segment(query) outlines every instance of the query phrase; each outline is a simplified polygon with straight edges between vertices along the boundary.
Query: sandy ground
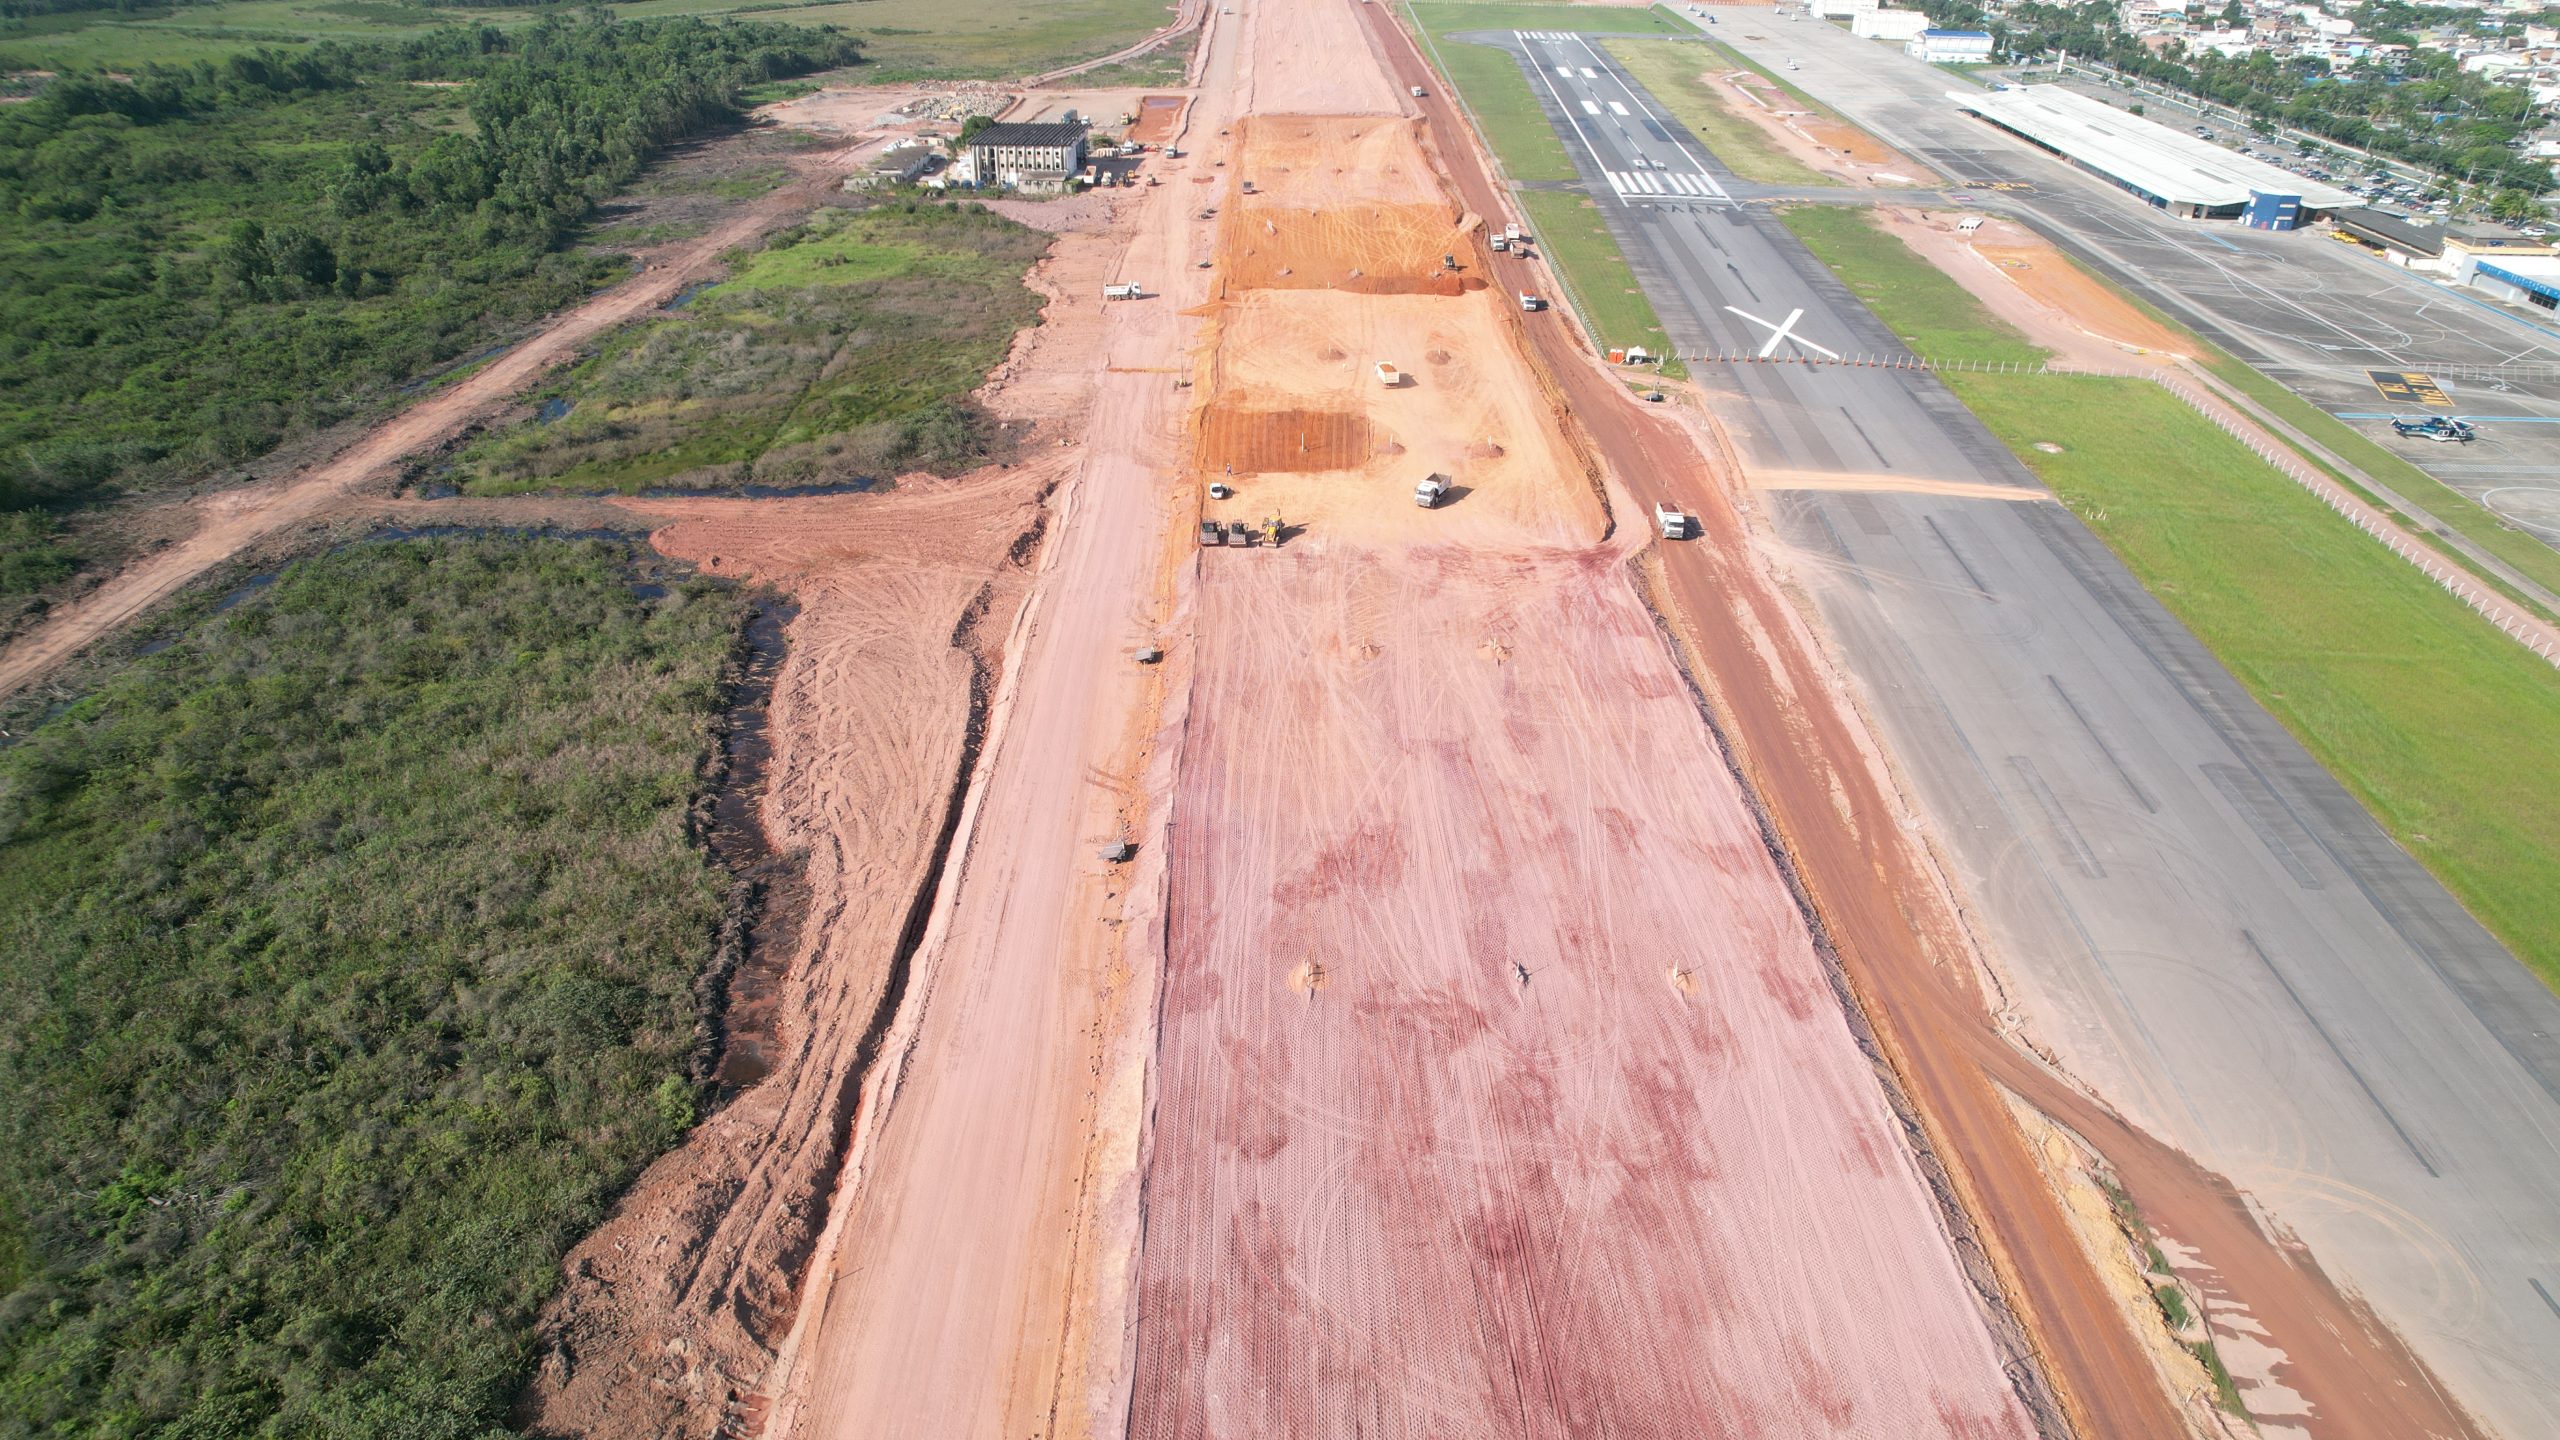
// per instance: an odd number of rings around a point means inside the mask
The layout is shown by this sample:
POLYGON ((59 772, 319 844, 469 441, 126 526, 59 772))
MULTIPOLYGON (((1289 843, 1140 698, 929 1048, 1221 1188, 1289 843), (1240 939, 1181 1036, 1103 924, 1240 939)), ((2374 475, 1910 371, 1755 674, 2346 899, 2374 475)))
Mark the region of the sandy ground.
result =
POLYGON ((1035 420, 1026 462, 947 481, 911 476, 887 494, 779 500, 634 500, 623 505, 655 523, 655 545, 710 572, 776 588, 800 606, 769 712, 774 749, 763 818, 774 850, 806 855, 802 944, 776 985, 772 1070, 650 1169, 609 1220, 568 1258, 569 1283, 546 1317, 546 1357, 531 1398, 541 1424, 562 1433, 644 1436, 700 1435, 761 1418, 757 1389, 798 1318, 799 1288, 853 1140, 857 1091, 879 1050, 898 971, 969 766, 974 717, 991 704, 1028 587, 1044 498, 1083 462, 1079 418, 1095 387, 1105 325, 1098 286, 1127 238, 1106 208, 1059 241, 1029 278, 1051 300, 978 395, 1001 418, 1035 420))
MULTIPOLYGON (((2031 1428, 1943 1222, 1775 867, 1626 568, 1585 461, 1523 347, 1521 313, 1496 291, 1427 284, 1447 250, 1483 265, 1406 123, 1263 115, 1235 130, 1258 195, 1227 210, 1196 465, 1203 479, 1235 466, 1243 513, 1275 508, 1304 530, 1279 550, 1203 550, 1191 575, 1193 674, 1171 815, 1171 912, 1138 1286, 1135 1436, 1629 1433, 2026 1436, 2031 1428), (1464 490, 1442 510, 1412 505, 1413 479, 1446 470, 1464 490), (1393 389, 1375 379, 1378 358, 1412 375, 1393 389)), ((1329 94, 1296 79, 1288 102, 1358 112, 1374 87, 1339 58, 1329 94)), ((1352 0, 1303 0, 1284 9, 1296 31, 1324 33, 1352 0)))
POLYGON ((1361 22, 1357 5, 1323 0, 1261 0, 1241 9, 1251 61, 1242 71, 1232 113, 1271 116, 1326 116, 1409 113, 1404 88, 1393 82, 1379 56, 1374 37, 1361 22))
POLYGON ((1176 386, 1210 280, 1178 260, 1202 245, 1189 199, 1172 197, 1197 158, 1169 163, 1167 186, 1120 199, 1127 224, 1090 277, 1095 306, 1090 347, 1006 367, 1004 404, 1074 414, 1085 438, 1067 462, 1033 590, 1017 621, 986 717, 986 741, 908 981, 860 1094, 844 1165, 790 1334, 763 1385, 766 1433, 781 1435, 1067 1435, 1104 1431, 1125 1399, 1126 1268, 1138 1221, 1135 1169, 1144 1049, 1129 1039, 1151 1014, 1163 860, 1150 839, 1161 674, 1130 657, 1166 623, 1162 574, 1182 526, 1162 479, 1178 461, 1188 392, 1176 386), (1104 275, 1147 276, 1150 300, 1100 306, 1104 275), (1099 852, 1126 835, 1142 844, 1135 864, 1115 867, 1099 852))
POLYGON ((814 155, 805 166, 812 178, 765 195, 705 234, 651 253, 643 272, 552 318, 497 358, 361 435, 339 452, 289 477, 225 491, 189 503, 196 521, 187 537, 138 561, 12 641, 0 655, 0 695, 18 689, 259 539, 339 511, 357 491, 391 479, 402 461, 432 450, 508 403, 546 369, 570 359, 594 336, 650 311, 717 266, 722 254, 805 213, 818 192, 833 188, 860 152, 851 147, 814 155))
POLYGON ((2084 272, 2039 237, 2010 220, 1878 206, 1874 213, 1880 225, 1951 275, 1993 313, 2057 353, 2066 362, 2111 369, 2128 368, 2145 355, 2164 360, 2186 354, 2192 342, 2148 316, 2084 272), (1968 235, 1955 228, 1959 219, 1981 220, 1980 227, 1968 235))
POLYGON ((1729 110, 1763 130, 1793 158, 1823 173, 1864 184, 1884 186, 1934 185, 1940 183, 1933 171, 1897 151, 1864 130, 1800 109, 1796 100, 1756 72, 1742 69, 1701 74, 1729 110))
MULTIPOLYGON (((1743 771, 1785 842, 1796 873, 1963 1203, 1959 1216, 2033 1338, 2040 1365, 2081 1434, 2148 1437, 2189 1433, 2182 1406, 2125 1323, 2120 1304, 2089 1263, 2009 1106, 2012 1093, 2067 1125, 2103 1155, 2157 1228, 2190 1251, 2180 1273, 2211 1273, 2218 1293, 2244 1304, 2265 1336, 2281 1345, 2286 1382, 2343 1438, 2478 1434, 2404 1344, 2325 1278, 2306 1253, 2268 1237, 2230 1186, 2093 1103, 1993 1020, 2001 1008, 1952 889, 1835 665, 1790 595, 1784 557, 1753 521, 1739 464, 1710 422, 1634 403, 1570 330, 1539 328, 1529 333, 1595 444, 1642 504, 1661 497, 1689 507, 1702 525, 1698 541, 1660 550, 1663 593, 1743 771)), ((1490 207, 1496 198, 1471 135, 1431 114, 1432 144, 1471 204, 1490 207)), ((1419 83, 1430 73, 1409 39, 1373 16, 1400 76, 1419 83)))

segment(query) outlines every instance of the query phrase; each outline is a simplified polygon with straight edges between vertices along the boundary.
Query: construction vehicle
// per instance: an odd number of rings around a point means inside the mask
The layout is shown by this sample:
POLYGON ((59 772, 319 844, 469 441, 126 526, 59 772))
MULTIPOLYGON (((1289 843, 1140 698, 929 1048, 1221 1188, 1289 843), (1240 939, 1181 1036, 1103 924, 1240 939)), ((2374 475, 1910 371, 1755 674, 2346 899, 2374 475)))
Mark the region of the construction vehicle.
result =
POLYGON ((1667 539, 1684 539, 1688 537, 1691 520, 1685 513, 1657 503, 1654 513, 1661 536, 1667 539))
POLYGON ((1214 519, 1203 519, 1199 526, 1199 544, 1204 547, 1225 545, 1225 531, 1222 523, 1214 519))
POLYGON ((1401 385, 1403 377, 1397 368, 1392 363, 1381 360, 1375 363, 1375 371, 1380 384, 1386 388, 1396 388, 1401 385))
POLYGON ((1128 300, 1142 298, 1144 293, 1142 287, 1135 283, 1106 284, 1103 291, 1105 300, 1128 300))
POLYGON ((1446 253, 1443 258, 1443 269, 1453 272, 1459 268, 1454 253, 1446 253))
POLYGON ((1410 87, 1410 94, 1415 98, 1423 98, 1426 93, 1425 88, 1419 85, 1410 87))
POLYGON ((1445 496, 1449 487, 1444 476, 1434 473, 1419 481, 1415 487, 1414 498, 1416 505, 1422 508, 1434 508, 1445 496))
POLYGON ((1518 225, 1506 226, 1501 238, 1510 245, 1517 247, 1528 238, 1518 225))
POLYGON ((1530 292, 1519 292, 1518 301, 1521 309, 1525 312, 1535 312, 1542 308, 1544 302, 1537 296, 1530 292))
POLYGON ((1503 235, 1497 234, 1491 237, 1490 248, 1497 253, 1507 252, 1509 248, 1509 242, 1503 235))
POLYGON ((1279 515, 1275 514, 1265 518, 1262 525, 1263 538, 1271 546, 1276 548, 1280 545, 1285 528, 1283 519, 1279 515))
POLYGON ((1238 519, 1229 523, 1229 545, 1251 548, 1255 544, 1254 533, 1245 521, 1238 519))
POLYGON ((2432 416, 2419 420, 2394 420, 2390 422, 2395 434, 2403 438, 2418 438, 2447 443, 2466 443, 2476 437, 2474 427, 2465 421, 2444 416, 2432 416))

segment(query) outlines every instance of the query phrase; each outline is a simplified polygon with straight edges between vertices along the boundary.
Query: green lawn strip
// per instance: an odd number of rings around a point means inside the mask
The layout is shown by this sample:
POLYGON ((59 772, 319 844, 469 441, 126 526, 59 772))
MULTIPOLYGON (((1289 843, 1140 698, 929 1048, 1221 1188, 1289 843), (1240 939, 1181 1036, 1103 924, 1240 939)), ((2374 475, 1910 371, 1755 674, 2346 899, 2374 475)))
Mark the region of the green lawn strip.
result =
POLYGON ((2216 350, 2204 358, 2206 368, 2311 439, 2408 498, 2446 526, 2547 588, 2560 592, 2560 553, 2532 536, 2512 528, 2471 497, 2451 487, 2238 360, 2216 350))
POLYGON ((1564 279, 1578 311, 1602 347, 1642 346, 1655 353, 1666 353, 1670 342, 1653 307, 1642 292, 1595 204, 1576 192, 1531 190, 1518 192, 1538 246, 1564 279))
POLYGON ((1586 33, 1644 33, 1685 36, 1697 33, 1692 27, 1652 7, 1644 10, 1613 6, 1437 3, 1433 0, 1414 0, 1406 6, 1410 15, 1430 36, 1441 37, 1467 31, 1562 31, 1586 33))
POLYGON ((1791 156, 1758 125, 1736 110, 1742 102, 1702 76, 1709 58, 1692 42, 1612 39, 1606 47, 1633 76, 1735 174, 1744 179, 1772 184, 1826 186, 1838 183, 1791 156))
POLYGON ((2070 376, 1998 376, 1956 373, 1941 377, 2404 845, 2547 982, 2560 983, 2560 769, 2547 761, 2560 747, 2560 675, 2174 397, 2146 382, 2070 376), (2034 448, 2039 441, 2065 446, 2058 456, 2034 448))
POLYGON ((825 211, 738 261, 731 279, 698 292, 685 308, 626 327, 539 396, 550 418, 526 418, 481 438, 454 459, 452 477, 471 494, 508 494, 539 490, 634 491, 669 485, 691 488, 845 483, 923 468, 948 473, 982 462, 1002 443, 1002 433, 965 398, 1002 359, 1019 329, 1036 322, 1040 299, 1020 281, 1049 238, 977 206, 909 201, 858 211, 825 211))
MULTIPOLYGON (((2152 320, 2186 337, 2206 369, 2318 445, 2428 512, 2432 518, 2548 589, 2560 590, 2560 554, 2531 535, 2511 528, 2474 499, 2434 478, 2402 457, 2233 356, 2067 252, 2060 252, 2068 263, 2152 320)), ((2412 535, 2525 609, 2551 620, 2552 613, 2431 531, 2354 476, 2272 428, 2269 433, 2299 458, 2407 528, 2412 535)))
POLYGON ((1563 144, 1546 117, 1514 56, 1508 50, 1436 39, 1429 45, 1446 81, 1460 92, 1480 134, 1498 157, 1507 178, 1516 181, 1572 181, 1579 178, 1563 144))
POLYGON ((694 1118, 695 979, 707 961, 730 887, 686 829, 744 597, 719 585, 658 574, 668 588, 643 599, 630 547, 606 542, 480 536, 363 544, 295 564, 221 614, 201 599, 169 644, 0 753, 0 985, 12 1022, 0 1059, 0 1280, 12 1319, 0 1333, 0 1394, 19 1434, 500 1436, 528 1373, 539 1309, 558 1286, 563 1255, 694 1118))
POLYGON ((1806 205, 1780 209, 1777 217, 1907 344, 1915 355, 1934 360, 2040 364, 2050 355, 2020 332, 1990 314, 1970 292, 1895 237, 1877 228, 1863 207, 1806 205))

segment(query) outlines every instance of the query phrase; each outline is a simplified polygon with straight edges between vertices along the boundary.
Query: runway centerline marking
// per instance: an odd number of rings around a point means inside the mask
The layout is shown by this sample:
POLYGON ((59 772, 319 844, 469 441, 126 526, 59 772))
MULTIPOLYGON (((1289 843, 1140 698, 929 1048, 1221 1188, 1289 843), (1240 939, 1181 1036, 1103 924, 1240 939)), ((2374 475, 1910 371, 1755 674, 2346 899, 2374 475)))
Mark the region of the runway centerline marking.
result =
POLYGON ((1782 343, 1790 343, 1836 360, 1840 358, 1836 352, 1792 332, 1806 312, 1800 307, 1791 310, 1783 322, 1773 322, 1727 304, 1726 311, 1771 331, 1769 338, 1756 354, 1763 359, 1771 356, 1782 343))

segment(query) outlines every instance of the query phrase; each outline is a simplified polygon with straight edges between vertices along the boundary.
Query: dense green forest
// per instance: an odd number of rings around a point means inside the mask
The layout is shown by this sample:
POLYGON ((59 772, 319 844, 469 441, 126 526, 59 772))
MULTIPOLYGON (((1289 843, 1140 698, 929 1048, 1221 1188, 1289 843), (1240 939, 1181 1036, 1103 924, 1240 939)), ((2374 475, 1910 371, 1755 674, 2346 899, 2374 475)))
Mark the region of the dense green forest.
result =
MULTIPOLYGON (((2263 51, 2235 59, 2207 51, 2174 49, 2155 55, 2122 26, 2113 0, 2014 4, 1993 17, 1977 0, 1920 0, 1936 24, 1991 30, 1997 49, 2025 56, 2048 55, 2059 50, 2274 121, 2487 188, 2503 189, 2526 201, 2554 185, 2551 166, 2524 158, 2511 144, 2532 121, 2533 98, 2521 87, 2461 71, 2459 59, 2445 51, 2415 51, 2397 69, 2369 60, 2335 71, 2326 60, 2309 55, 2280 59, 2263 51)), ((2411 40, 2388 27, 2414 13, 2413 7, 2368 5, 2359 9, 2359 25, 2377 38, 2411 40)))
POLYGON ((1018 330, 1036 321, 1041 300, 1021 279, 1051 238, 972 204, 904 200, 857 211, 824 210, 742 262, 729 280, 700 292, 680 312, 625 328, 543 394, 542 414, 492 434, 457 457, 455 477, 477 494, 546 488, 633 490, 656 486, 825 485, 925 469, 950 474, 1000 454, 1006 439, 994 421, 965 398, 1003 358, 1018 330))
POLYGON ((703 580, 635 587, 629 548, 608 542, 482 536, 368 543, 291 566, 0 755, 0 1170, 0 1437, 480 1437, 500 1432, 529 1365, 529 1330, 566 1250, 693 1117, 694 979, 709 953, 726 886, 686 828, 744 598, 703 580))
POLYGON ((747 21, 615 21, 593 11, 516 30, 449 28, 408 42, 273 52, 131 75, 65 74, 0 113, 0 308, 0 510, 57 509, 167 477, 195 477, 382 402, 396 387, 613 277, 613 263, 563 246, 591 209, 668 143, 733 120, 748 86, 856 59, 854 42, 833 32, 747 21))

